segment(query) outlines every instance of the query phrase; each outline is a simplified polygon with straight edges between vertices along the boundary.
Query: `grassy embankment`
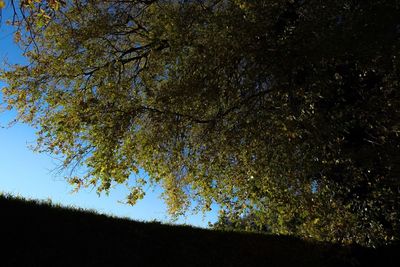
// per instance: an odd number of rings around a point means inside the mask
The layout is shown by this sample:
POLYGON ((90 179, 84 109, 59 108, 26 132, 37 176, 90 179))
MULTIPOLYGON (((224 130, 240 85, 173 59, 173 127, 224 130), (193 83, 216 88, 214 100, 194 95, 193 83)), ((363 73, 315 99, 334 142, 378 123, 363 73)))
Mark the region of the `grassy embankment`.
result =
POLYGON ((340 248, 334 245, 314 242, 307 242, 293 237, 207 230, 185 226, 164 225, 156 222, 146 223, 100 215, 93 212, 62 207, 48 203, 10 197, 0 195, 0 235, 2 244, 0 266, 194 266, 300 266, 395 266, 399 259, 397 248, 376 250, 359 248, 340 248))

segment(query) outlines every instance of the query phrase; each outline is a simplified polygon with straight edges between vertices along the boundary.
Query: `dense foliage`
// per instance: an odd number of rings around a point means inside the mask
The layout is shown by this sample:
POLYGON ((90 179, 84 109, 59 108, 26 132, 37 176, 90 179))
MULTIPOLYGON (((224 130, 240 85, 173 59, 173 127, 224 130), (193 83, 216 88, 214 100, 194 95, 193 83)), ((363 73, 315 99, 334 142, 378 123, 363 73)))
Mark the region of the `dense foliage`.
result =
POLYGON ((27 46, 28 66, 14 66, 1 74, 10 86, 3 89, 4 100, 9 108, 16 108, 19 113, 18 119, 39 127, 37 150, 64 155, 64 167, 75 171, 77 166, 86 166, 86 175, 70 176, 70 181, 78 187, 92 185, 100 192, 109 190, 112 183, 128 183, 132 190, 127 202, 133 204, 144 195, 143 186, 148 182, 161 184, 165 190, 165 199, 171 214, 178 215, 187 211, 194 203, 196 209, 208 211, 213 203, 217 203, 222 217, 234 221, 248 216, 262 229, 266 224, 273 233, 290 234, 330 241, 376 245, 398 241, 400 230, 399 180, 400 168, 400 98, 399 94, 400 34, 400 4, 397 0, 333 1, 297 0, 257 0, 156 1, 134 0, 130 1, 68 1, 53 9, 49 1, 30 1, 29 17, 19 25, 30 25, 22 32, 20 43, 27 46), (130 179, 141 167, 148 172, 149 179, 130 179), (40 24, 33 10, 41 10, 40 24))

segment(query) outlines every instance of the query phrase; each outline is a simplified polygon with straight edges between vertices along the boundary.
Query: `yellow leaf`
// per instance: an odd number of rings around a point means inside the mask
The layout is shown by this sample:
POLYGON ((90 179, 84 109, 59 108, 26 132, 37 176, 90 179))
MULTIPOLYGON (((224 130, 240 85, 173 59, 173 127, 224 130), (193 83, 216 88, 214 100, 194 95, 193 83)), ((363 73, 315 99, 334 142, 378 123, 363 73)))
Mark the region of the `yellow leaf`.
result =
POLYGON ((14 33, 14 40, 17 44, 21 39, 21 35, 20 31, 18 31, 14 33))
POLYGON ((0 0, 0 9, 4 8, 5 6, 5 2, 2 0, 0 0))

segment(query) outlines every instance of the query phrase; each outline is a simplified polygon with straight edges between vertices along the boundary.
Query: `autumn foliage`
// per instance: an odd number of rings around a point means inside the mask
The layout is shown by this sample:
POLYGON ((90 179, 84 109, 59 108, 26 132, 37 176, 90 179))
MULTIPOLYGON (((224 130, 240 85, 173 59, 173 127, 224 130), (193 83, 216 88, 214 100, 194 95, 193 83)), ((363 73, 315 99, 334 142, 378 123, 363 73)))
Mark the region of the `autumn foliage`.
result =
POLYGON ((222 217, 234 221, 249 216, 260 229, 267 227, 272 233, 289 234, 321 240, 375 246, 399 241, 400 110, 399 71, 400 57, 399 2, 394 0, 338 1, 295 0, 291 1, 265 0, 137 1, 31 1, 25 9, 26 20, 21 20, 21 44, 26 46, 28 65, 11 67, 0 74, 9 84, 3 91, 5 106, 18 111, 18 120, 38 126, 38 150, 62 155, 64 167, 70 171, 69 181, 76 186, 95 186, 99 192, 108 191, 113 183, 127 184, 132 190, 126 201, 132 204, 143 197, 146 184, 160 184, 165 190, 164 197, 172 215, 178 216, 192 209, 206 212, 216 203, 222 217), (136 174, 142 168, 149 174, 146 180, 136 174), (86 174, 78 176, 80 167, 84 167, 86 174))

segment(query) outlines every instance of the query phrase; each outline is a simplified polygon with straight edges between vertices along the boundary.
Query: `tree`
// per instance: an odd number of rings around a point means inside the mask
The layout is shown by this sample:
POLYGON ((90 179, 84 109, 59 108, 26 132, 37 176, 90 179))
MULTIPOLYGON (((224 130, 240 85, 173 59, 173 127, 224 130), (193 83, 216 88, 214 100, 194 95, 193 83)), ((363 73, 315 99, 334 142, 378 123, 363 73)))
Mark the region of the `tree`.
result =
POLYGON ((112 183, 127 183, 132 174, 143 168, 149 175, 149 180, 137 179, 127 200, 133 204, 144 195, 142 188, 146 182, 161 184, 165 190, 165 199, 171 214, 177 216, 188 211, 194 202, 196 210, 208 211, 213 203, 218 204, 222 218, 239 219, 250 215, 252 224, 267 228, 274 233, 291 234, 323 240, 376 246, 399 241, 400 108, 399 87, 399 5, 397 0, 367 1, 340 0, 322 4, 314 0, 264 0, 148 1, 142 0, 116 1, 69 1, 55 8, 42 9, 45 19, 39 24, 36 19, 40 6, 49 2, 34 1, 23 25, 30 23, 19 42, 26 45, 29 65, 13 67, 0 75, 10 85, 2 90, 7 108, 17 108, 19 120, 39 127, 37 150, 64 155, 64 167, 73 170, 78 166, 85 166, 88 172, 83 176, 70 176, 69 181, 78 187, 94 185, 99 192, 108 191, 112 183))

